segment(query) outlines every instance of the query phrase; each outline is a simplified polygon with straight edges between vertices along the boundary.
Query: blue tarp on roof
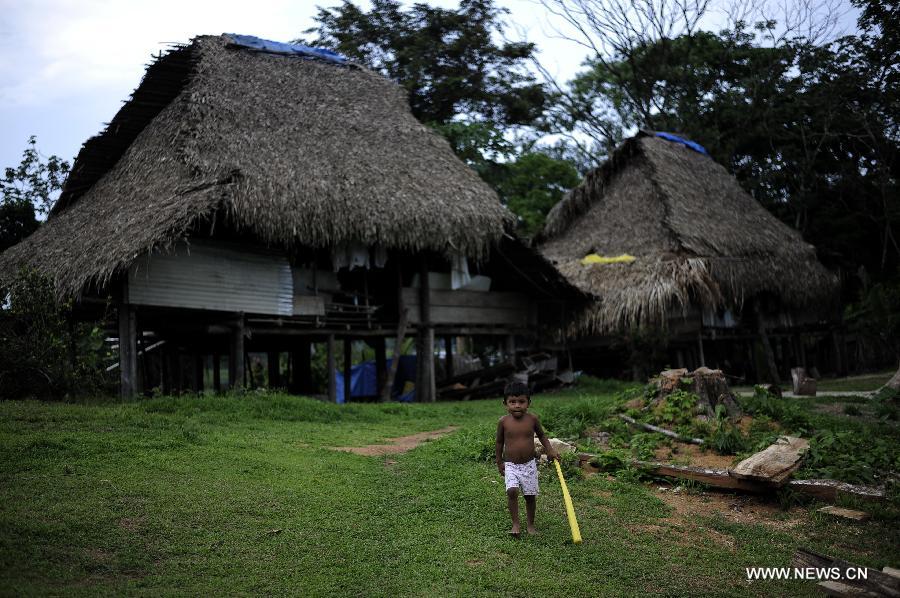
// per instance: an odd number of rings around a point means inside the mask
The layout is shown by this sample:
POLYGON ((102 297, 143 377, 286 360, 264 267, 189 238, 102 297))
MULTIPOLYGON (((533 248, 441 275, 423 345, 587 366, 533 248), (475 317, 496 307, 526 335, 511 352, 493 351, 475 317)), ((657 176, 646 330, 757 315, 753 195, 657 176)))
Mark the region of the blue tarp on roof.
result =
MULTIPOLYGON (((351 367, 351 397, 369 397, 378 395, 377 380, 377 371, 374 361, 367 361, 351 367)), ((404 395, 400 395, 404 386, 407 381, 415 381, 416 373, 416 355, 403 355, 400 360, 392 389, 392 396, 399 401, 410 402, 415 400, 415 390, 404 395)), ((335 381, 336 397, 338 403, 345 403, 344 384, 343 372, 336 370, 333 373, 335 381)), ((390 368, 392 359, 386 359, 386 367, 390 368)))
POLYGON ((671 141, 682 144, 691 149, 701 154, 708 155, 708 153, 706 149, 698 143, 685 139, 673 134, 664 132, 657 132, 654 134, 658 137, 671 141))
POLYGON ((312 47, 300 44, 290 44, 268 40, 249 35, 231 34, 227 35, 235 44, 254 49, 269 52, 318 58, 339 64, 343 64, 347 63, 347 59, 343 56, 335 52, 325 49, 312 47))

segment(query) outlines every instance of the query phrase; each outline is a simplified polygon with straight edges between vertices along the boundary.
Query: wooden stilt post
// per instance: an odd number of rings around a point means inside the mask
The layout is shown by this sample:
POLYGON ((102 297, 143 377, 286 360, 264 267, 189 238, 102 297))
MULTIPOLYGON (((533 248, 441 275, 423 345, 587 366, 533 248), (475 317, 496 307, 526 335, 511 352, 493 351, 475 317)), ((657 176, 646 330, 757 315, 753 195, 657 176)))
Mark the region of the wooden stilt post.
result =
POLYGON ((343 371, 344 389, 343 399, 345 403, 349 403, 351 401, 352 391, 352 339, 348 338, 343 338, 343 345, 344 367, 343 371))
POLYGON ((386 339, 382 335, 374 339, 375 358, 376 370, 376 387, 379 398, 382 394, 387 374, 386 357, 386 339))
POLYGON ((506 336, 505 342, 505 346, 506 358, 509 363, 515 364, 515 360, 516 344, 514 335, 511 334, 506 336))
POLYGON ((391 365, 388 371, 384 386, 381 390, 381 401, 386 402, 390 401, 392 397, 392 391, 394 382, 398 368, 406 332, 408 312, 403 299, 402 271, 399 261, 395 259, 397 271, 397 290, 398 312, 398 327, 394 345, 391 365))
POLYGON ((237 317, 237 321, 233 327, 232 332, 230 356, 229 385, 232 390, 244 389, 245 365, 244 332, 244 314, 240 313, 237 317))
POLYGON ((764 317, 760 306, 757 299, 754 303, 754 307, 757 323, 757 328, 759 336, 765 356, 766 366, 769 371, 765 374, 766 382, 780 384, 780 379, 776 365, 774 353, 766 330, 764 317))
POLYGON ((335 338, 333 334, 329 334, 327 338, 327 344, 326 367, 328 379, 328 400, 331 402, 337 402, 335 378, 335 338))
POLYGON ((220 393, 222 389, 221 386, 221 356, 218 352, 212 354, 212 379, 213 387, 216 393, 220 393))
POLYGON ((281 386, 280 365, 280 353, 271 351, 267 353, 267 364, 268 384, 268 388, 273 389, 281 386))
POLYGON ((705 357, 703 339, 702 330, 700 330, 697 337, 698 339, 698 352, 699 356, 700 366, 706 366, 706 361, 705 357))
POLYGON ((195 393, 202 393, 204 386, 204 357, 195 350, 192 353, 193 374, 192 379, 192 388, 195 393))
POLYGON ((444 336, 446 360, 445 361, 445 379, 449 379, 454 376, 453 349, 453 336, 444 336))
POLYGON ((436 398, 436 383, 434 375, 434 330, 430 315, 430 287, 428 275, 428 264, 426 255, 421 255, 420 260, 420 277, 419 300, 420 321, 419 344, 417 351, 417 367, 418 373, 417 378, 416 399, 421 402, 434 402, 436 398))
POLYGON ((133 308, 128 302, 127 281, 123 283, 122 300, 119 306, 119 352, 120 388, 121 398, 127 400, 133 399, 137 392, 137 358, 136 335, 136 316, 133 308))

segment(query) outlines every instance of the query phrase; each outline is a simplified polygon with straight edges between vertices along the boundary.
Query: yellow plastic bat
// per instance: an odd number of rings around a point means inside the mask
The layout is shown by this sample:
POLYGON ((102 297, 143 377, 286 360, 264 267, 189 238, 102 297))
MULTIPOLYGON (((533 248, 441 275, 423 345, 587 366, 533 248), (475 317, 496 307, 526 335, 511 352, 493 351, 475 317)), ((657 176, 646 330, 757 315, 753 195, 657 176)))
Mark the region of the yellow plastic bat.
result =
POLYGON ((582 539, 578 523, 576 518, 572 501, 558 460, 554 461, 561 486, 565 505, 568 519, 570 526, 572 535, 573 543, 580 544, 582 539))

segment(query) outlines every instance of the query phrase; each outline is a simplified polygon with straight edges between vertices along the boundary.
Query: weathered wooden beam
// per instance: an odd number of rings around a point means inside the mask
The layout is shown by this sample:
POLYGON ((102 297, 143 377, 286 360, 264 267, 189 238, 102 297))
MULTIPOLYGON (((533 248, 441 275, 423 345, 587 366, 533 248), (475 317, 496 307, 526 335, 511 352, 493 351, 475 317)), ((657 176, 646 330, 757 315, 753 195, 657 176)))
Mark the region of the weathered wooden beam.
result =
POLYGON ((835 502, 839 496, 852 497, 863 500, 874 501, 882 501, 885 497, 883 489, 870 486, 855 485, 835 480, 825 479, 810 479, 808 480, 790 480, 786 486, 790 489, 826 502, 835 502))

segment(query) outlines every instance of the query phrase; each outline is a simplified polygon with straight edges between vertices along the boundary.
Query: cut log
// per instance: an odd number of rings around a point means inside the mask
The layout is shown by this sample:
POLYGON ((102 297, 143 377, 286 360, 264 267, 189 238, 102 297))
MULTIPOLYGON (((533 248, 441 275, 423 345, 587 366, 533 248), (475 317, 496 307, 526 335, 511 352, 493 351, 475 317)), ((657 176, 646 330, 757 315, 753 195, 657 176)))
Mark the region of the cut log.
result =
MULTIPOLYGON (((804 568, 825 569, 829 571, 834 568, 839 572, 839 583, 854 588, 850 593, 840 595, 868 595, 893 597, 900 597, 900 579, 891 576, 878 570, 859 566, 849 562, 801 548, 796 551, 791 563, 793 567, 804 568), (858 590, 870 593, 867 594, 851 593, 858 590)), ((832 579, 828 581, 836 581, 832 579)))
POLYGON ((863 511, 848 509, 835 506, 828 506, 817 509, 818 512, 846 519, 862 522, 866 521, 870 519, 870 514, 863 511))
POLYGON ((620 413, 619 417, 630 424, 648 431, 659 433, 686 443, 689 443, 699 445, 704 445, 704 439, 686 437, 667 429, 644 423, 639 422, 628 416, 620 413))
POLYGON ((782 436, 773 444, 764 450, 747 458, 730 470, 730 474, 735 477, 780 485, 784 484, 787 480, 800 466, 802 459, 809 447, 809 442, 804 439, 786 436, 782 436))
POLYGON ((808 375, 805 368, 799 367, 797 368, 792 368, 791 372, 793 391, 794 395, 816 396, 817 386, 816 380, 808 375))

